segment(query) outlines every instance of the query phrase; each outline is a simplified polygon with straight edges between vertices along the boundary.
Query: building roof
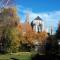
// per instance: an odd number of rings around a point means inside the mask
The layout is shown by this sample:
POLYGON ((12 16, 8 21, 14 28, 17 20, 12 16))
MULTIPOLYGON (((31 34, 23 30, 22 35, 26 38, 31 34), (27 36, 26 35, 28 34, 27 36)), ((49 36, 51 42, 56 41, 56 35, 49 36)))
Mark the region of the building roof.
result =
POLYGON ((34 20, 42 20, 38 15, 34 20))

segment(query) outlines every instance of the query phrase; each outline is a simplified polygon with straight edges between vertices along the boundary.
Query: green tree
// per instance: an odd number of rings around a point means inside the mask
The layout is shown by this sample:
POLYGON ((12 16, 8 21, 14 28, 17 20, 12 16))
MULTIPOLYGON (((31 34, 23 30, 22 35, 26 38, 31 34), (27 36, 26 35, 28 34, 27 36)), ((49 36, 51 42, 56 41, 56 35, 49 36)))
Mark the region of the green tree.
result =
POLYGON ((5 51, 12 52, 17 52, 19 50, 20 42, 19 33, 17 29, 18 28, 7 28, 4 32, 5 44, 5 46, 7 50, 5 51))

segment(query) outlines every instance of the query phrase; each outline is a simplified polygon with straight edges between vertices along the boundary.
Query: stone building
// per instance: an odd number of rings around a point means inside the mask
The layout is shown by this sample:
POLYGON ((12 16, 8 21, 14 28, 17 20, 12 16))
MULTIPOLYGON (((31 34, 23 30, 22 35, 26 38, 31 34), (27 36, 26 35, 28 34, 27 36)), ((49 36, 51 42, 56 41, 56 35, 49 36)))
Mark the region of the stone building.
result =
POLYGON ((44 28, 44 23, 42 19, 38 16, 31 22, 32 29, 36 32, 42 32, 44 28))

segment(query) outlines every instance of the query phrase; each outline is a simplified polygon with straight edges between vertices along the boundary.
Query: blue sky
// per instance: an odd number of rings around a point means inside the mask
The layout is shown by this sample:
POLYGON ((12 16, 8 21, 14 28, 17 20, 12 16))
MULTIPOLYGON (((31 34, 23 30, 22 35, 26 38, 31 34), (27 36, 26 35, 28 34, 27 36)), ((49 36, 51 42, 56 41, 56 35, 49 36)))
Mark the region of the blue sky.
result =
POLYGON ((44 12, 45 11, 46 12, 59 10, 60 8, 59 9, 60 3, 60 1, 58 0, 18 0, 20 1, 15 0, 17 1, 17 4, 24 6, 26 8, 30 8, 35 12, 44 12))
POLYGON ((57 28, 58 22, 60 19, 60 0, 16 0, 16 4, 18 15, 19 15, 22 22, 24 22, 26 18, 26 14, 27 8, 29 10, 30 14, 30 21, 34 19, 35 17, 39 16, 43 19, 45 26, 46 29, 47 27, 49 31, 51 25, 53 25, 53 31, 55 32, 57 28))

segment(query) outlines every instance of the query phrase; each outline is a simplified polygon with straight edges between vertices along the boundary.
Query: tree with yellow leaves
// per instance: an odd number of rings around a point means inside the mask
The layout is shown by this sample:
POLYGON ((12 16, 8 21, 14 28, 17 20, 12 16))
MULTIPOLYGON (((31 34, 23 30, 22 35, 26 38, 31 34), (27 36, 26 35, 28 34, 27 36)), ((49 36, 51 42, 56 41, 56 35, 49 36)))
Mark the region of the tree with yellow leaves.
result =
MULTIPOLYGON (((19 48, 20 45, 20 36, 22 36, 19 34, 19 31, 18 31, 17 26, 18 26, 18 22, 19 22, 19 17, 17 16, 17 14, 16 14, 16 8, 4 8, 3 11, 1 12, 2 13, 2 19, 5 25, 4 28, 2 32, 3 32, 2 38, 3 42, 2 42, 5 45, 1 47, 4 47, 5 49, 4 48, 5 52, 17 52, 19 48), (3 42, 4 42, 4 43, 3 42)), ((2 24, 3 24, 3 23, 2 24)), ((2 27, 3 28, 3 27, 2 27)))
POLYGON ((2 19, 6 25, 11 26, 12 27, 17 25, 19 21, 19 17, 18 17, 16 12, 16 8, 15 7, 13 8, 4 8, 2 12, 1 11, 2 15, 2 19))
POLYGON ((48 35, 46 32, 39 32, 41 33, 37 33, 37 37, 39 41, 43 44, 46 42, 46 37, 47 39, 48 35))

